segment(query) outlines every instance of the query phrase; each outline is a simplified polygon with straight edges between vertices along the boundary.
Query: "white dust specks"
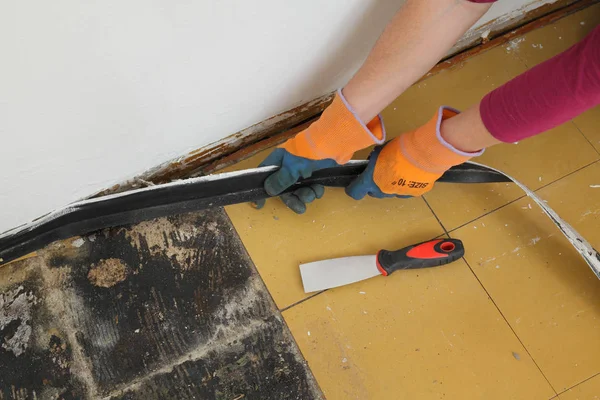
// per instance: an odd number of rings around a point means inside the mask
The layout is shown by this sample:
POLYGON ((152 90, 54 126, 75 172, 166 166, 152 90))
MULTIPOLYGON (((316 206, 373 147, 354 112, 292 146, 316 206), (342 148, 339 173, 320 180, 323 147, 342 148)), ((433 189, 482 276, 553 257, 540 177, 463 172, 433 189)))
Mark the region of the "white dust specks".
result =
POLYGON ((367 293, 366 292, 362 291, 361 291, 358 293, 363 295, 367 293))
POLYGON ((483 265, 496 260, 496 257, 492 257, 490 258, 489 258, 484 261, 478 264, 482 266, 483 265))
POLYGON ((347 358, 343 358, 342 361, 342 363, 347 363, 348 359, 347 361, 347 358))
POLYGON ((498 265, 497 264, 495 268, 497 269, 500 269, 500 266, 498 265))
POLYGON ((309 331, 307 331, 307 335, 310 336, 311 336, 311 332, 309 331))
POLYGON ((538 179, 539 181, 540 183, 542 181, 542 177, 540 175, 538 179))
POLYGON ((585 25, 585 21, 582 21, 581 20, 580 25, 584 26, 582 25, 585 25))
POLYGON ((600 185, 591 185, 588 187, 593 188, 600 188, 600 185))
POLYGON ((520 247, 516 247, 516 248, 512 250, 512 253, 515 253, 519 251, 520 249, 520 247))
POLYGON ((540 43, 541 44, 532 44, 532 47, 537 48, 538 48, 542 49, 543 47, 544 46, 540 43))
POLYGON ((531 239, 530 244, 532 245, 536 245, 541 239, 540 237, 535 237, 531 239))
POLYGON ((508 47, 506 47, 506 49, 508 52, 516 50, 518 50, 521 42, 525 41, 525 38, 521 37, 522 38, 517 38, 512 40, 508 43, 508 47))
POLYGON ((78 248, 82 246, 85 242, 83 238, 77 238, 70 244, 74 247, 78 248))

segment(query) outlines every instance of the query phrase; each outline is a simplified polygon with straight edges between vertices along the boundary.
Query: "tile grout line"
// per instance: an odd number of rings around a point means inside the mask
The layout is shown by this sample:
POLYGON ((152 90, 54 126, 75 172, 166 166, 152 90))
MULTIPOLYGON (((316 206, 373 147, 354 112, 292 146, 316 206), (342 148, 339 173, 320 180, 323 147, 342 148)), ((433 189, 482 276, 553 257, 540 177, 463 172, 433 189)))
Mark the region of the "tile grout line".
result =
POLYGON ((582 136, 590 145, 596 152, 600 157, 600 151, 597 149, 596 148, 590 140, 583 132, 578 126, 576 122, 575 122, 573 118, 570 122, 577 130, 582 136))
POLYGON ((546 376, 530 352, 521 339, 517 334, 503 313, 479 278, 476 274, 473 269, 469 263, 466 259, 466 257, 461 257, 465 262, 475 278, 479 283, 491 302, 500 314, 504 320, 507 325, 510 329, 528 355, 529 356, 540 373, 544 378, 550 387, 555 393, 555 397, 559 395, 557 391, 546 376))
POLYGON ((564 394, 569 391, 586 382, 598 376, 600 376, 600 372, 599 372, 577 383, 557 394, 557 396, 561 396, 559 395, 564 394))
POLYGON ((281 309, 280 310, 281 313, 288 310, 289 309, 300 304, 317 296, 329 290, 330 289, 325 289, 314 294, 310 295, 291 304, 281 309))
POLYGON ((443 224, 440 219, 435 212, 425 197, 426 196, 422 196, 422 198, 424 202, 430 210, 443 230, 446 234, 447 235, 448 235, 448 231, 443 224))
POLYGON ((569 173, 546 184, 545 184, 537 189, 533 190, 534 192, 538 192, 543 189, 557 182, 574 174, 599 162, 600 162, 600 159, 597 159, 581 167, 580 167, 573 171, 569 173))
MULTIPOLYGON (((460 225, 456 227, 449 230, 449 232, 453 232, 470 224, 479 220, 484 217, 509 205, 528 196, 524 194, 502 205, 460 225)), ((600 159, 591 162, 568 173, 554 180, 547 183, 532 191, 536 193, 545 188, 584 169, 589 167, 597 163, 600 163, 600 159)))
MULTIPOLYGON (((466 264, 471 272, 486 294, 488 298, 502 317, 507 325, 510 329, 521 345, 525 350, 529 356, 540 373, 544 378, 550 387, 554 392, 557 397, 558 393, 554 388, 537 363, 529 351, 508 321, 504 314, 502 312, 499 307, 493 299, 491 295, 481 281, 472 268, 469 263, 463 255, 462 259, 466 264)), ((446 229, 437 216, 433 210, 426 201, 424 197, 422 197, 442 227, 444 231, 449 238, 452 238, 450 234, 446 229)))
POLYGON ((483 214, 458 226, 449 230, 448 232, 453 232, 466 226, 479 220, 480 219, 485 217, 491 214, 524 198, 528 195, 524 194, 514 199, 483 214))

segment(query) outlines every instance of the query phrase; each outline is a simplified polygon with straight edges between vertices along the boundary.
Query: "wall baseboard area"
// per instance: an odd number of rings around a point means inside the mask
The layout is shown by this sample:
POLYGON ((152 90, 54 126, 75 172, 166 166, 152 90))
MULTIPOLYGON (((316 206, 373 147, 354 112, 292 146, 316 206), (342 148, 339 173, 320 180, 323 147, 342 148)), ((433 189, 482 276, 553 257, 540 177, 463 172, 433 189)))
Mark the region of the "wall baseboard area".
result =
MULTIPOLYGON (((130 189, 168 182, 179 179, 210 174, 286 140, 307 127, 316 119, 333 98, 333 93, 329 93, 256 124, 218 141, 160 165, 132 179, 102 191, 90 197, 122 192, 130 189)), ((531 4, 522 12, 515 12, 495 19, 469 32, 453 48, 448 55, 420 80, 425 80, 441 71, 455 67, 469 58, 507 42, 520 35, 546 25, 599 2, 600 0, 560 0, 534 8, 536 3, 531 4)))

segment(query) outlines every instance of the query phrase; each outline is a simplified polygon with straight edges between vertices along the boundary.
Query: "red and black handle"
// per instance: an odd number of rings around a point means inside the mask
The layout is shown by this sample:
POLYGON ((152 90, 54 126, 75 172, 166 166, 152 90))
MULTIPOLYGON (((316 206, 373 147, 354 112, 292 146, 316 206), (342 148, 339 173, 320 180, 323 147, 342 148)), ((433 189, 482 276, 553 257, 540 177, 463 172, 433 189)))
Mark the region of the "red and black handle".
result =
POLYGON ((377 266, 382 275, 386 276, 398 270, 428 268, 447 264, 456 260, 463 256, 465 251, 462 241, 455 239, 435 239, 430 241, 409 246, 399 250, 394 251, 380 250, 377 255, 377 266))

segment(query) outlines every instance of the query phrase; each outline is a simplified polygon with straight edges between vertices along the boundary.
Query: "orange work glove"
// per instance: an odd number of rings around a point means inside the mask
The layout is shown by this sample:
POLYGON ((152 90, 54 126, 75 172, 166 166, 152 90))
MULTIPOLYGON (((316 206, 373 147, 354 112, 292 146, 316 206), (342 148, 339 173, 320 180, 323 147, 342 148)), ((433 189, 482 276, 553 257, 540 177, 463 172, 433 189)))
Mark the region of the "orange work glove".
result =
MULTIPOLYGON (((338 166, 349 161, 355 152, 374 144, 382 144, 385 140, 385 131, 381 117, 377 116, 373 120, 366 124, 359 119, 344 97, 342 91, 338 90, 333 102, 327 107, 319 119, 303 131, 277 148, 262 162, 259 166, 278 165, 280 169, 267 178, 264 185, 267 193, 272 196, 279 194, 292 185, 301 177, 308 178, 316 170, 338 166)), ((306 204, 323 195, 323 187, 308 187, 280 196, 287 206, 297 213, 303 213, 306 209, 306 204)), ((264 204, 264 200, 256 203, 257 208, 261 208, 264 204)))
POLYGON ((356 199, 361 199, 368 194, 374 197, 408 197, 419 196, 431 190, 435 181, 441 177, 446 170, 455 165, 461 164, 472 157, 481 155, 483 150, 473 153, 462 152, 446 142, 440 133, 441 122, 458 114, 457 110, 442 106, 429 122, 413 131, 405 133, 394 139, 383 146, 376 148, 371 154, 367 168, 359 177, 346 188, 346 193, 356 199))

